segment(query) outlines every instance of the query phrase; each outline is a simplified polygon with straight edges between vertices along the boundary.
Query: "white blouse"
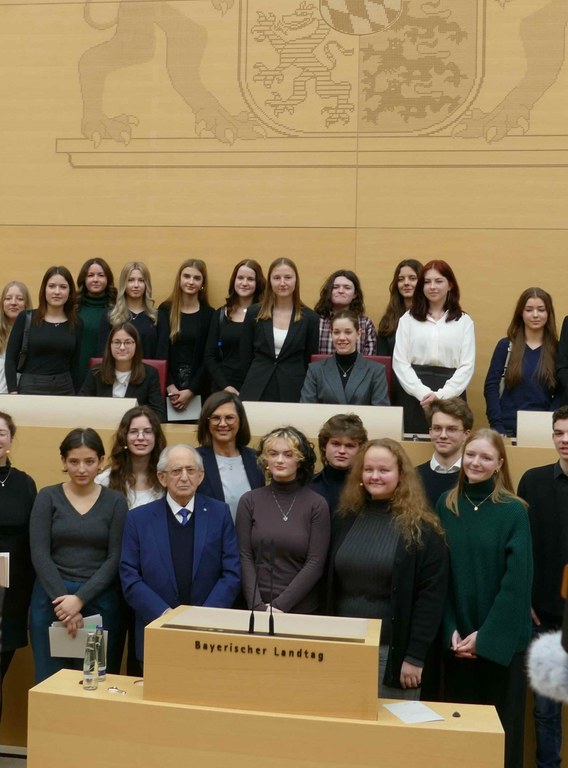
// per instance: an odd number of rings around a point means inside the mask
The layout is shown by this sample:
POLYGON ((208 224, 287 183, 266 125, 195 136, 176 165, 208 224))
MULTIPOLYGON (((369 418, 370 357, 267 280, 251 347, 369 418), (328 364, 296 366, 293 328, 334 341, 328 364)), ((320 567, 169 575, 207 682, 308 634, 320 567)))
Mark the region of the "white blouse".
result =
POLYGON ((273 333, 275 353, 276 358, 278 357, 281 351, 287 336, 288 330, 279 329, 273 326, 273 333))
POLYGON ((118 371, 115 371, 115 380, 113 384, 112 395, 115 398, 124 398, 129 384, 131 375, 131 371, 122 372, 118 371))
MULTIPOLYGON (((139 490, 128 488, 127 493, 127 501, 129 510, 149 503, 163 497, 165 490, 161 489, 147 489, 139 490)), ((109 486, 110 476, 110 468, 107 468, 100 473, 95 478, 95 483, 107 487, 109 486)))
POLYGON ((473 375, 475 363, 475 346, 474 323, 470 316, 464 313, 459 320, 446 322, 447 311, 438 321, 428 315, 425 321, 418 321, 407 312, 400 319, 396 335, 393 357, 393 370, 404 390, 419 400, 431 393, 430 389, 422 383, 411 365, 430 365, 456 369, 454 373, 441 389, 437 390, 434 394, 441 399, 458 396, 466 389, 473 375))

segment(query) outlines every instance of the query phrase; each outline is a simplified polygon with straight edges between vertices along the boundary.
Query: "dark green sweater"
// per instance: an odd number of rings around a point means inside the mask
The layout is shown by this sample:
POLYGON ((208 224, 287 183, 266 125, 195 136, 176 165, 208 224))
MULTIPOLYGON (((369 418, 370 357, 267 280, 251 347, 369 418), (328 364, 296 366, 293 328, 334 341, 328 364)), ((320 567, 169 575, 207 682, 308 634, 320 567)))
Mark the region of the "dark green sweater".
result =
POLYGON ((98 356, 99 331, 102 319, 108 310, 109 306, 109 298, 107 293, 102 296, 93 296, 87 295, 83 296, 78 313, 83 323, 83 334, 79 360, 80 378, 79 388, 83 383, 89 369, 89 358, 98 356))
POLYGON ((453 631, 457 629, 462 639, 477 630, 477 655, 507 667, 516 652, 522 651, 527 647, 531 633, 532 546, 528 514, 522 503, 515 498, 496 504, 489 498, 481 503, 493 490, 493 479, 482 483, 465 485, 465 493, 473 500, 473 505, 463 493, 459 498, 459 517, 445 506, 446 493, 439 499, 437 510, 446 533, 450 554, 450 592, 444 619, 444 647, 449 647, 453 631), (480 505, 478 511, 474 510, 474 504, 480 505))

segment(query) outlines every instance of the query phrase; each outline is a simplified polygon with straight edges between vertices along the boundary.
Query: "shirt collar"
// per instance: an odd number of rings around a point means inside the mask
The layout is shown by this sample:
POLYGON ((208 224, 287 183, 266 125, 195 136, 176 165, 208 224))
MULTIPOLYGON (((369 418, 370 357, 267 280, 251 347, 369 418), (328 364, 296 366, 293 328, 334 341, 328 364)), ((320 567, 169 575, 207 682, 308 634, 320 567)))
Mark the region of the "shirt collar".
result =
POLYGON ((178 520, 179 512, 182 508, 187 509, 189 513, 188 518, 193 513, 194 509, 195 496, 192 497, 184 507, 174 500, 168 491, 166 497, 166 501, 169 507, 174 515, 178 520))
POLYGON ((431 469, 436 473, 443 474, 451 474, 459 472, 461 465, 461 454, 458 458, 454 464, 450 467, 446 468, 440 464, 433 454, 430 464, 431 469))
POLYGON ((559 460, 554 466, 554 479, 564 478, 568 478, 568 476, 563 470, 561 466, 559 460))

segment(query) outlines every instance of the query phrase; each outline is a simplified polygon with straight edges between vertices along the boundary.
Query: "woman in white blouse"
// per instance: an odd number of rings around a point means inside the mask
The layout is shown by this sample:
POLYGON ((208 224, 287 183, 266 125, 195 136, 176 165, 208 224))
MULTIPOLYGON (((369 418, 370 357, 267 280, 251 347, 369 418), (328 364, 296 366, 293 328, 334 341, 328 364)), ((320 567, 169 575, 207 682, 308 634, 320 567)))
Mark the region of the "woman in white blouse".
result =
POLYGON ((465 397, 465 391, 473 375, 475 360, 475 342, 473 321, 461 308, 459 287, 452 269, 444 260, 434 260, 425 265, 419 277, 410 310, 401 317, 397 331, 393 359, 393 368, 402 391, 398 400, 404 408, 404 431, 408 433, 426 433, 428 429, 424 411, 434 399, 445 399, 455 396, 465 397))

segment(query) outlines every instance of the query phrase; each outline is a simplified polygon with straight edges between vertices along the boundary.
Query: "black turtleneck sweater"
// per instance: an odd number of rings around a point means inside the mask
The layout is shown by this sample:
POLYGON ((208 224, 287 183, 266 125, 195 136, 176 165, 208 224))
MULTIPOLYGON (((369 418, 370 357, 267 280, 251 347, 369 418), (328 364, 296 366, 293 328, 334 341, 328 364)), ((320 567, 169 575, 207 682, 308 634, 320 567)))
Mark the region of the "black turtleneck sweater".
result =
POLYGON ((310 483, 310 488, 325 498, 328 504, 331 516, 333 516, 337 508, 341 492, 349 473, 349 469, 338 469, 326 464, 320 472, 315 475, 310 483))
POLYGON ((347 354, 343 354, 335 353, 335 359, 338 369, 343 387, 345 389, 358 355, 357 349, 353 353, 347 354))
POLYGON ((272 481, 270 485, 247 492, 240 498, 236 519, 236 527, 241 558, 243 591, 249 608, 265 610, 272 597, 272 606, 284 612, 313 613, 319 609, 318 582, 323 573, 330 540, 330 516, 327 504, 321 496, 299 482, 281 483, 272 481), (270 550, 272 542, 274 549, 274 562, 272 596, 270 581, 270 550), (258 573, 258 587, 254 589, 258 573))
POLYGON ((392 580, 395 556, 400 534, 390 512, 389 501, 369 501, 363 513, 357 516, 335 555, 336 614, 342 616, 383 619, 381 633, 381 645, 390 642, 392 609, 391 604, 392 580))

